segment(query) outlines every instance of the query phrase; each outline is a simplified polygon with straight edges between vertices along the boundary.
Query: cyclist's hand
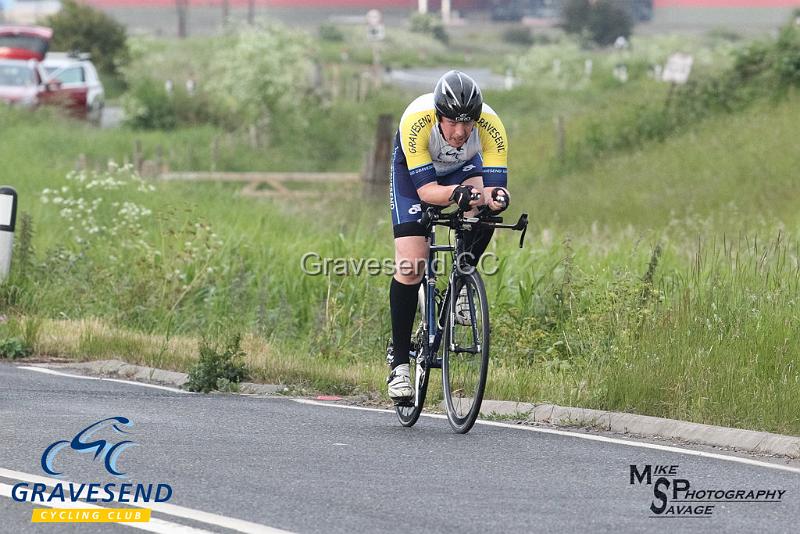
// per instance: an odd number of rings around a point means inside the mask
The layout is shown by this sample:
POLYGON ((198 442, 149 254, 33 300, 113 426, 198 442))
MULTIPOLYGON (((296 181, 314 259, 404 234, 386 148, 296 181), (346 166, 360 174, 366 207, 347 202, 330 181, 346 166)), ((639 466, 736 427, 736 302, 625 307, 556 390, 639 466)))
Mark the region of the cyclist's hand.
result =
POLYGON ((488 199, 487 205, 493 212, 498 213, 503 211, 509 207, 510 203, 510 196, 506 188, 496 187, 492 188, 485 188, 491 190, 490 192, 484 191, 488 199))
POLYGON ((470 185, 459 185, 454 190, 449 200, 456 203, 460 209, 466 211, 476 206, 480 203, 480 198, 481 196, 477 189, 470 185))

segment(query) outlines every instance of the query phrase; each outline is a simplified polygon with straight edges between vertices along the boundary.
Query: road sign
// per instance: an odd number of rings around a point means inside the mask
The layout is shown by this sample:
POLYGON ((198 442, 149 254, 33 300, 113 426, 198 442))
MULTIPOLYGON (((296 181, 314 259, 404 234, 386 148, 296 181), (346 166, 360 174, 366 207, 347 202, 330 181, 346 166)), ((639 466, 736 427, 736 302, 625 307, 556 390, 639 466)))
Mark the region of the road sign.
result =
POLYGON ((662 81, 678 84, 685 84, 688 80, 693 64, 693 56, 687 54, 675 53, 669 57, 666 65, 662 74, 662 81))
POLYGON ((13 232, 14 230, 16 215, 16 208, 17 196, 15 190, 9 187, 2 187, 0 190, 0 230, 13 232))
POLYGON ((378 9, 372 9, 367 12, 366 17, 367 24, 371 26, 376 26, 382 24, 382 14, 378 9))
POLYGON ((13 239, 16 220, 17 202, 17 193, 12 187, 0 187, 0 283, 4 280, 10 272, 11 258, 13 247, 13 239))
POLYGON ((366 21, 368 25, 368 36, 371 41, 382 41, 385 37, 385 28, 381 11, 374 9, 370 9, 366 15, 366 21))

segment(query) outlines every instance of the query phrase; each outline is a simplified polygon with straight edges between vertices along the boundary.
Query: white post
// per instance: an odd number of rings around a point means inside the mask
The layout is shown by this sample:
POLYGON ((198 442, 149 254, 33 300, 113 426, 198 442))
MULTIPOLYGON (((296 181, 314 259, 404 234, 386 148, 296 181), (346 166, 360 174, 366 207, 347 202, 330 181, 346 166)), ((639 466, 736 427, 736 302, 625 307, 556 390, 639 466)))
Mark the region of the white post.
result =
POLYGON ((0 187, 0 282, 4 281, 7 277, 10 271, 14 232, 16 220, 17 202, 17 193, 12 187, 0 187))
POLYGON ((451 0, 441 0, 441 8, 442 20, 445 25, 449 24, 451 20, 451 0))
POLYGON ((428 1, 426 0, 418 0, 418 9, 419 13, 424 14, 428 13, 428 1))

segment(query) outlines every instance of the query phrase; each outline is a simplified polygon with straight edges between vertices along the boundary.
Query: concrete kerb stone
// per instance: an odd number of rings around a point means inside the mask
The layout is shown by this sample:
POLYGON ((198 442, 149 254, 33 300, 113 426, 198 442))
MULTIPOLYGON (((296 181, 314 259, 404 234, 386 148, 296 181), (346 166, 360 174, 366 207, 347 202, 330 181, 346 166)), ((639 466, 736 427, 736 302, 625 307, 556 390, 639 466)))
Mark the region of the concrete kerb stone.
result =
POLYGON ((598 428, 617 433, 669 438, 707 445, 796 458, 800 457, 800 437, 787 436, 763 432, 729 428, 662 418, 589 409, 564 407, 550 404, 536 404, 515 402, 484 400, 481 407, 481 414, 485 416, 516 416, 525 421, 598 428))
MULTIPOLYGON (((119 360, 103 360, 87 362, 62 364, 49 364, 45 367, 76 371, 86 374, 118 378, 180 388, 188 381, 188 374, 179 372, 163 370, 144 366, 129 364, 119 360)), ((278 385, 241 382, 239 392, 244 394, 265 395, 273 395, 284 390, 283 386, 278 385)))
MULTIPOLYGON (((566 407, 550 404, 538 404, 508 401, 483 400, 480 413, 484 416, 511 416, 524 421, 546 423, 564 426, 582 426, 619 433, 675 439, 696 443, 759 453, 800 458, 800 437, 788 436, 763 432, 728 428, 656 417, 581 408, 566 407)), ((86 374, 115 377, 176 387, 182 387, 188 379, 188 374, 129 364, 118 360, 104 360, 91 362, 45 365, 45 367, 78 371, 86 374)), ((285 386, 242 382, 238 391, 243 394, 272 395, 285 391, 285 386)))

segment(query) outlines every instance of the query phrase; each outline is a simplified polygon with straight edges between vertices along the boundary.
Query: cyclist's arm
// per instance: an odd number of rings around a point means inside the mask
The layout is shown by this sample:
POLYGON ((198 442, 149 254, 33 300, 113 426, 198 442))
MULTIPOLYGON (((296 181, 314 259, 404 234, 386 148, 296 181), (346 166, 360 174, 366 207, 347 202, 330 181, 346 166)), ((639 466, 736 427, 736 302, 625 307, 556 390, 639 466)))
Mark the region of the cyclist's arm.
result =
POLYGON ((484 187, 490 190, 496 187, 507 188, 508 143, 505 129, 501 120, 488 105, 484 104, 482 115, 476 123, 481 144, 481 149, 483 161, 483 179, 484 187))
POLYGON ((481 142, 481 148, 483 160, 483 178, 484 188, 482 192, 482 196, 485 202, 494 211, 500 211, 504 207, 492 200, 492 192, 499 187, 505 191, 507 199, 511 199, 507 186, 507 178, 508 144, 506 132, 503 123, 491 107, 484 103, 482 114, 476 124, 481 142))
MULTIPOLYGON (((419 110, 415 110, 420 104, 420 99, 416 99, 408 108, 401 119, 399 130, 400 143, 414 187, 418 190, 426 185, 435 184, 437 179, 431 156, 428 148, 431 132, 435 122, 434 111, 424 106, 419 110)), ((443 201, 447 203, 447 198, 443 201)))
POLYGON ((442 186, 435 182, 430 182, 417 189, 418 196, 424 203, 440 206, 448 206, 452 203, 450 199, 457 185, 442 186))

